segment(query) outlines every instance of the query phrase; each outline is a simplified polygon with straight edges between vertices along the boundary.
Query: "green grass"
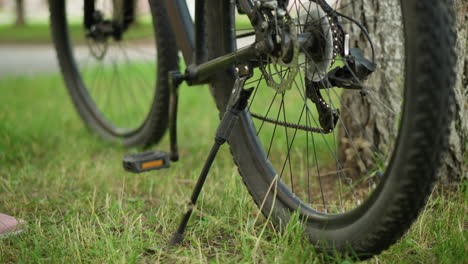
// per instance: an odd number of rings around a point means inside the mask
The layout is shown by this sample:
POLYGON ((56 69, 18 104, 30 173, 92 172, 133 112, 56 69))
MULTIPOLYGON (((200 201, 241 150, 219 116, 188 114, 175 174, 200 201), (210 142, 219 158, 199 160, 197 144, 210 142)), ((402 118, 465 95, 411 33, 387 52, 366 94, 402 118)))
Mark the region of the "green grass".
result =
MULTIPOLYGON (((45 23, 32 23, 24 26, 18 27, 11 25, 0 25, 0 43, 6 44, 10 43, 17 44, 47 44, 52 42, 50 28, 49 24, 45 23)), ((125 35, 125 40, 132 40, 151 39, 153 35, 152 26, 150 22, 144 21, 131 27, 131 29, 125 35)), ((85 39, 85 35, 83 31, 83 26, 78 23, 70 24, 69 31, 72 39, 78 43, 84 43, 85 39)))
MULTIPOLYGON (((0 44, 47 44, 52 42, 51 38, 50 25, 47 23, 30 23, 20 27, 8 24, 4 25, 0 25, 0 44)), ((132 40, 151 39, 153 35, 151 20, 147 18, 142 18, 139 24, 133 25, 129 31, 125 35, 125 40, 132 40)), ((69 28, 70 33, 73 40, 79 43, 84 43, 85 39, 84 38, 83 27, 81 23, 72 23, 69 28)), ((237 28, 242 29, 247 29, 251 28, 250 22, 242 16, 237 23, 237 28)))
MULTIPOLYGON (((325 256, 317 253, 301 234, 301 226, 293 220, 283 234, 278 233, 259 213, 242 183, 226 147, 221 150, 202 193, 200 201, 189 224, 185 242, 179 247, 166 250, 165 245, 175 229, 210 146, 217 123, 217 116, 214 104, 206 87, 181 87, 179 146, 182 159, 167 170, 137 175, 122 172, 121 158, 127 150, 104 143, 87 131, 73 109, 60 77, 47 76, 12 78, 0 81, 0 212, 24 218, 28 223, 26 233, 0 241, 0 263, 140 263, 144 262, 185 263, 351 263, 351 260, 338 256, 325 256)), ((462 192, 433 194, 428 205, 406 237, 389 250, 369 261, 371 263, 461 263, 466 259, 467 231, 467 183, 462 192)), ((167 137, 157 148, 168 150, 167 137)))

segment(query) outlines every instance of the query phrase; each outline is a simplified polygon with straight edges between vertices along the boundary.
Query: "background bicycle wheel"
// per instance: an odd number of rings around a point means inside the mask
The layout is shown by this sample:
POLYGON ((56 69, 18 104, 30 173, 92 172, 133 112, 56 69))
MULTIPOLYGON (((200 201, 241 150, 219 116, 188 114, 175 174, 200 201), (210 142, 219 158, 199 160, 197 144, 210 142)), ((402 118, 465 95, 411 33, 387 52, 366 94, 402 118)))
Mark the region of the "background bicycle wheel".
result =
POLYGON ((168 71, 177 69, 176 47, 172 45, 174 38, 165 13, 160 2, 155 2, 151 5, 142 6, 148 11, 146 15, 137 15, 127 28, 118 20, 122 17, 126 17, 132 8, 137 9, 128 2, 101 0, 94 2, 95 16, 100 18, 94 20, 91 31, 84 30, 84 2, 68 1, 50 1, 51 20, 55 45, 62 72, 71 97, 84 122, 95 132, 107 141, 120 142, 125 146, 147 146, 158 142, 165 132, 167 125, 169 87, 168 89, 168 71), (112 33, 103 33, 106 29, 112 33))

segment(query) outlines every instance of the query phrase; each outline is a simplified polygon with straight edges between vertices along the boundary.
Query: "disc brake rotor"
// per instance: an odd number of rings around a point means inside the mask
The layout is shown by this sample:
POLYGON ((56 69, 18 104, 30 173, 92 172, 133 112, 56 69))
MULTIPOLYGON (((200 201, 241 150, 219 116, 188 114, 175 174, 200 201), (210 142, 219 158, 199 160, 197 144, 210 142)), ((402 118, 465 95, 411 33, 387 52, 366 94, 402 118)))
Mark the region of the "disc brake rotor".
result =
POLYGON ((313 2, 303 3, 303 5, 295 18, 289 18, 285 21, 280 22, 275 21, 277 34, 274 40, 281 45, 281 49, 279 53, 267 56, 267 63, 261 63, 259 67, 263 74, 267 84, 277 92, 283 92, 290 90, 297 75, 301 65, 306 68, 305 73, 305 77, 310 80, 315 82, 323 80, 332 66, 339 51, 341 46, 341 38, 336 27, 337 22, 330 18, 317 3, 313 2), (311 35, 299 48, 298 35, 303 33, 311 35))
POLYGON ((278 54, 272 55, 268 55, 267 64, 261 63, 260 67, 259 67, 262 72, 268 86, 274 89, 278 92, 282 92, 291 89, 294 79, 298 73, 299 67, 298 61, 299 57, 299 48, 297 40, 297 30, 294 22, 289 19, 289 21, 281 22, 282 28, 277 28, 277 34, 275 40, 282 47, 278 54))

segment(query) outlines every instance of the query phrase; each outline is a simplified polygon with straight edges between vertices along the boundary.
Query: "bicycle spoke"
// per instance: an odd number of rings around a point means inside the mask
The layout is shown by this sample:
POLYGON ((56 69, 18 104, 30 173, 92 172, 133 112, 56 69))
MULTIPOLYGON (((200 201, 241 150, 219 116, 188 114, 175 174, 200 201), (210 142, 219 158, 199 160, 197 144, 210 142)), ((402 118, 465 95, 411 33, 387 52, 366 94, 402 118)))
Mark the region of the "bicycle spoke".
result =
MULTIPOLYGON (((291 191, 315 209, 327 213, 344 212, 360 204, 373 187, 376 179, 371 174, 376 168, 378 162, 385 162, 386 154, 380 150, 378 142, 374 141, 358 108, 352 108, 347 105, 349 99, 345 95, 360 92, 338 87, 330 87, 333 82, 329 73, 332 67, 340 67, 350 72, 349 81, 364 88, 368 95, 365 99, 372 102, 379 111, 390 118, 396 118, 398 112, 394 103, 381 97, 382 87, 378 86, 378 80, 361 80, 350 66, 356 58, 343 56, 338 45, 337 31, 332 30, 337 20, 326 14, 317 3, 310 1, 290 1, 287 8, 291 18, 291 22, 298 35, 317 30, 314 34, 302 40, 298 52, 299 59, 293 64, 281 63, 281 57, 274 58, 269 55, 258 59, 259 71, 245 85, 254 86, 254 93, 248 107, 256 127, 257 136, 264 145, 265 152, 279 176, 291 191), (341 110, 338 114, 330 114, 329 119, 324 119, 327 114, 312 101, 309 89, 314 84, 320 96, 333 111, 341 110), (323 45, 327 48, 320 51, 322 55, 314 54, 316 47, 305 45, 312 39, 320 39, 322 42, 313 42, 309 45, 323 45), (331 129, 323 130, 324 120, 333 124, 331 129), (363 171, 353 171, 353 164, 363 171), (304 84, 309 81, 314 82, 308 87, 304 84), (354 125, 348 128, 348 122, 352 121, 354 125), (282 87, 282 85, 291 85, 291 87, 282 87), (295 72, 292 67, 297 67, 295 72)), ((384 70, 387 64, 403 64, 404 57, 400 55, 387 59, 383 53, 374 57, 379 64, 377 71, 384 70)), ((340 24, 346 34, 351 29, 359 35, 362 31, 353 21, 342 18, 340 24)), ((375 27, 379 26, 372 17, 368 16, 369 21, 364 27, 371 30, 368 34, 374 36, 375 27)), ((346 14, 355 7, 348 2, 335 9, 346 14)), ((381 21, 397 29, 398 18, 381 21)), ((363 53, 369 53, 369 44, 362 50, 363 53)), ((271 20, 272 25, 278 25, 278 20, 271 20)), ((395 95, 396 100, 402 100, 402 95, 395 95)), ((351 38, 350 43, 354 44, 358 42, 351 38)))

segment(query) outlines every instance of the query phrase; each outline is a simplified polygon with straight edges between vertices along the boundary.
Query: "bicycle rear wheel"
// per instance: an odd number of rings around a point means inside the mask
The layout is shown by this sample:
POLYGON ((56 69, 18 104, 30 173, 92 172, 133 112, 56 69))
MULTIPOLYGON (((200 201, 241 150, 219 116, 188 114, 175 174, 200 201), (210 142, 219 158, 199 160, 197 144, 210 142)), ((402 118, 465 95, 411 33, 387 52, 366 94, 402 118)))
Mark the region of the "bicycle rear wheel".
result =
POLYGON ((175 40, 165 11, 160 1, 152 1, 148 7, 151 11, 149 16, 136 18, 138 22, 129 20, 134 11, 133 1, 108 1, 104 0, 88 1, 62 1, 50 0, 50 6, 52 34, 62 74, 72 100, 81 117, 88 127, 104 139, 127 146, 147 146, 158 142, 167 128, 169 92, 168 83, 168 72, 178 68, 177 49, 173 44, 175 40), (92 3, 93 20, 86 22, 84 12, 86 3, 92 3))
MULTIPOLYGON (((265 216, 270 217, 274 224, 281 227, 288 223, 292 213, 298 212, 310 241, 325 251, 332 250, 356 254, 361 258, 367 258, 386 249, 406 232, 424 205, 433 185, 440 154, 445 149, 447 138, 449 98, 454 80, 453 66, 454 62, 453 48, 454 40, 452 12, 449 1, 379 1, 379 8, 371 1, 341 1, 339 12, 351 15, 358 10, 373 10, 373 13, 359 13, 354 18, 367 27, 371 37, 377 42, 375 53, 378 70, 363 84, 367 89, 367 97, 362 97, 359 92, 333 87, 319 86, 324 103, 339 112, 330 119, 336 121, 329 130, 324 129, 317 106, 308 95, 307 82, 326 83, 325 76, 335 68, 347 64, 343 49, 334 44, 343 43, 334 33, 336 21, 330 19, 314 2, 290 0, 289 9, 299 33, 319 31, 326 46, 299 51, 296 75, 289 76, 292 70, 272 59, 266 58, 258 59, 265 64, 246 85, 256 88, 247 112, 243 113, 229 141, 234 159, 245 184, 253 198, 265 216), (377 21, 386 15, 381 12, 392 12, 391 21, 377 21), (292 86, 278 88, 277 83, 292 86), (384 27, 392 27, 391 31, 383 31, 384 27)), ((207 16, 209 57, 214 58, 236 49, 236 38, 240 30, 247 30, 240 15, 234 15, 234 7, 226 1, 208 1, 207 16)), ((232 68, 217 74, 212 80, 212 91, 219 109, 223 112, 230 94, 227 83, 233 84, 235 74, 232 68)), ((371 53, 370 46, 361 40, 366 37, 349 22, 341 22, 350 35, 352 45, 358 45, 364 52, 371 53)))

